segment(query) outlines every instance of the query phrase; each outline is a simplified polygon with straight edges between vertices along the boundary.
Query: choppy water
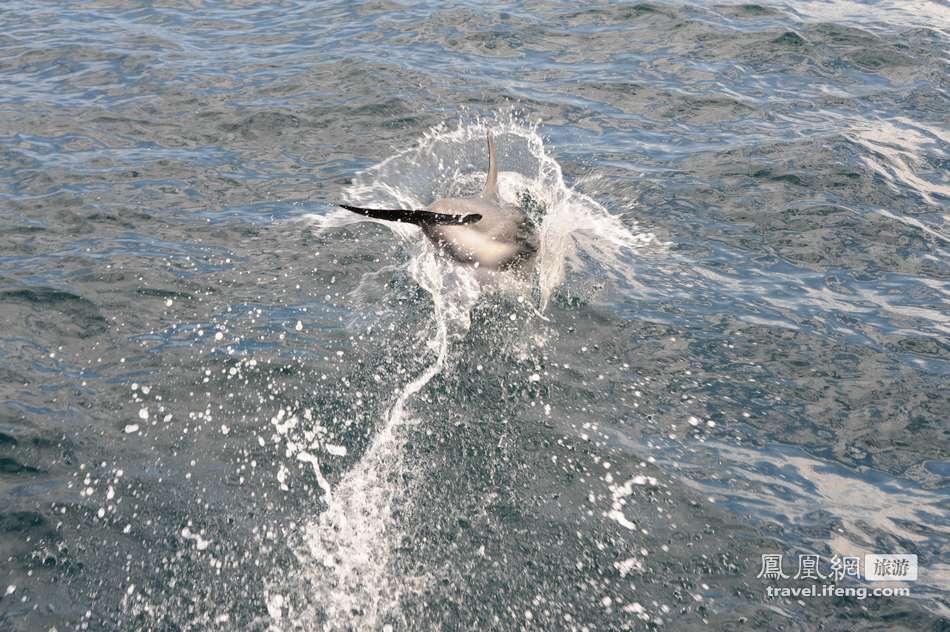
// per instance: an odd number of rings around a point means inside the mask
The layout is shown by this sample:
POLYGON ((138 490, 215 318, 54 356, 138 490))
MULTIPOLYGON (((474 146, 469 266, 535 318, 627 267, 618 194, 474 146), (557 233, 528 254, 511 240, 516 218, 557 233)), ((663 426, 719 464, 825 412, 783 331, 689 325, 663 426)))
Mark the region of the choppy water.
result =
POLYGON ((807 2, 751 4, 482 4, 89 2, 7 3, 0 7, 0 568, 0 628, 5 629, 707 629, 944 629, 950 611, 948 202, 948 8, 939 2, 807 2), (541 209, 542 253, 528 280, 492 284, 438 257, 414 228, 362 221, 331 206, 336 201, 414 205, 478 189, 485 173, 484 130, 499 139, 502 193, 541 209), (761 555, 783 552, 790 575, 798 554, 856 555, 917 553, 921 572, 910 597, 768 598, 761 555))

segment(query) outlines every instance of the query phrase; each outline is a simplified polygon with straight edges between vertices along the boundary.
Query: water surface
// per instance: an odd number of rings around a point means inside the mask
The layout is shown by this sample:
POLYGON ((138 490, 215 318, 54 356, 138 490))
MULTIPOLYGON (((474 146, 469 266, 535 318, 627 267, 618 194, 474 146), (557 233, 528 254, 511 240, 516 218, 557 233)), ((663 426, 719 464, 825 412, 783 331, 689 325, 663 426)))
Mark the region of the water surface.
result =
POLYGON ((944 629, 950 608, 948 258, 948 9, 937 2, 817 2, 514 4, 240 2, 8 2, 0 10, 0 556, 0 626, 4 629, 671 629, 944 629), (544 249, 526 280, 491 283, 438 257, 416 229, 363 221, 333 207, 333 202, 414 205, 479 190, 487 167, 483 139, 489 129, 498 138, 502 193, 536 211, 544 249), (909 597, 768 598, 761 555, 782 553, 790 575, 799 555, 841 556, 916 553, 921 571, 909 597))

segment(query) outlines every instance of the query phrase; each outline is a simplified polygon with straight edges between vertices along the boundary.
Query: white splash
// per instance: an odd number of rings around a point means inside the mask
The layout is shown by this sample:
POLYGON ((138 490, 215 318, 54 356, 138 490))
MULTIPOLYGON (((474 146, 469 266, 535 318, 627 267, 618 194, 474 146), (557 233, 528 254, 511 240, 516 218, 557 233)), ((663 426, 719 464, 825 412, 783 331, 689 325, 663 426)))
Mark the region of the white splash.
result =
MULTIPOLYGON (((406 577, 393 570, 394 551, 403 534, 393 512, 407 513, 414 497, 403 475, 413 466, 404 459, 403 427, 425 420, 412 418, 409 401, 445 368, 451 345, 469 330, 471 310, 480 298, 484 281, 474 269, 461 266, 439 255, 417 227, 396 223, 382 223, 402 241, 409 252, 408 274, 431 295, 433 310, 425 352, 431 359, 426 369, 409 381, 396 395, 367 450, 331 491, 325 488, 326 510, 302 527, 296 570, 267 582, 264 590, 273 629, 287 628, 373 629, 398 615, 399 600, 409 591, 422 590, 426 577, 406 577)), ((547 154, 536 130, 511 120, 490 123, 498 144, 501 166, 499 185, 501 197, 515 201, 526 193, 546 209, 540 228, 542 240, 534 277, 538 309, 542 311, 581 247, 586 258, 617 268, 623 251, 657 242, 651 234, 637 233, 590 198, 566 187, 559 164, 547 154)), ((368 206, 419 209, 439 197, 472 194, 480 189, 486 164, 484 141, 487 123, 481 122, 451 130, 439 127, 426 134, 415 147, 386 160, 358 176, 345 194, 347 202, 368 206)), ((371 220, 340 210, 306 218, 321 230, 371 220)), ((314 459, 314 467, 321 489, 326 485, 314 459)), ((525 293, 524 283, 513 283, 515 289, 525 293)), ((395 271, 391 268, 366 277, 395 271)))

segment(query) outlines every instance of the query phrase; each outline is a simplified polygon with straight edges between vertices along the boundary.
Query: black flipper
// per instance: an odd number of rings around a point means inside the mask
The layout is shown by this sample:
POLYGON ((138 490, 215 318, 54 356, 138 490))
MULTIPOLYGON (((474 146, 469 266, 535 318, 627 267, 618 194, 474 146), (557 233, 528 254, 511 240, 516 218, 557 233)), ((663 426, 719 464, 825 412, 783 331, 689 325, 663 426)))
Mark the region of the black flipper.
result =
POLYGON ((418 225, 427 224, 431 225, 440 224, 468 224, 476 222, 483 218, 480 214, 469 214, 461 215, 440 213, 423 210, 385 209, 374 209, 358 207, 342 204, 338 206, 355 213, 375 219, 408 223, 418 225))

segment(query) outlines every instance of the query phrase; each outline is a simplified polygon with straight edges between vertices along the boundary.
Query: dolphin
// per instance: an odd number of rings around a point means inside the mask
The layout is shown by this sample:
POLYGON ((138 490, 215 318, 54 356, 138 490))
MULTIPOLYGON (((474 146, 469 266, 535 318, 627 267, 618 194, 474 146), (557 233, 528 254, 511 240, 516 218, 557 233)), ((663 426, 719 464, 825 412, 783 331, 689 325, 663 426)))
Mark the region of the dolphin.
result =
POLYGON ((539 239, 536 227, 524 212, 516 205, 503 201, 498 194, 497 181, 498 172, 494 138, 489 130, 487 136, 489 167, 485 186, 480 196, 468 198, 441 198, 421 210, 391 209, 373 209, 340 204, 341 208, 375 219, 410 223, 418 226, 442 253, 460 263, 490 270, 508 270, 522 267, 539 249, 539 239))

